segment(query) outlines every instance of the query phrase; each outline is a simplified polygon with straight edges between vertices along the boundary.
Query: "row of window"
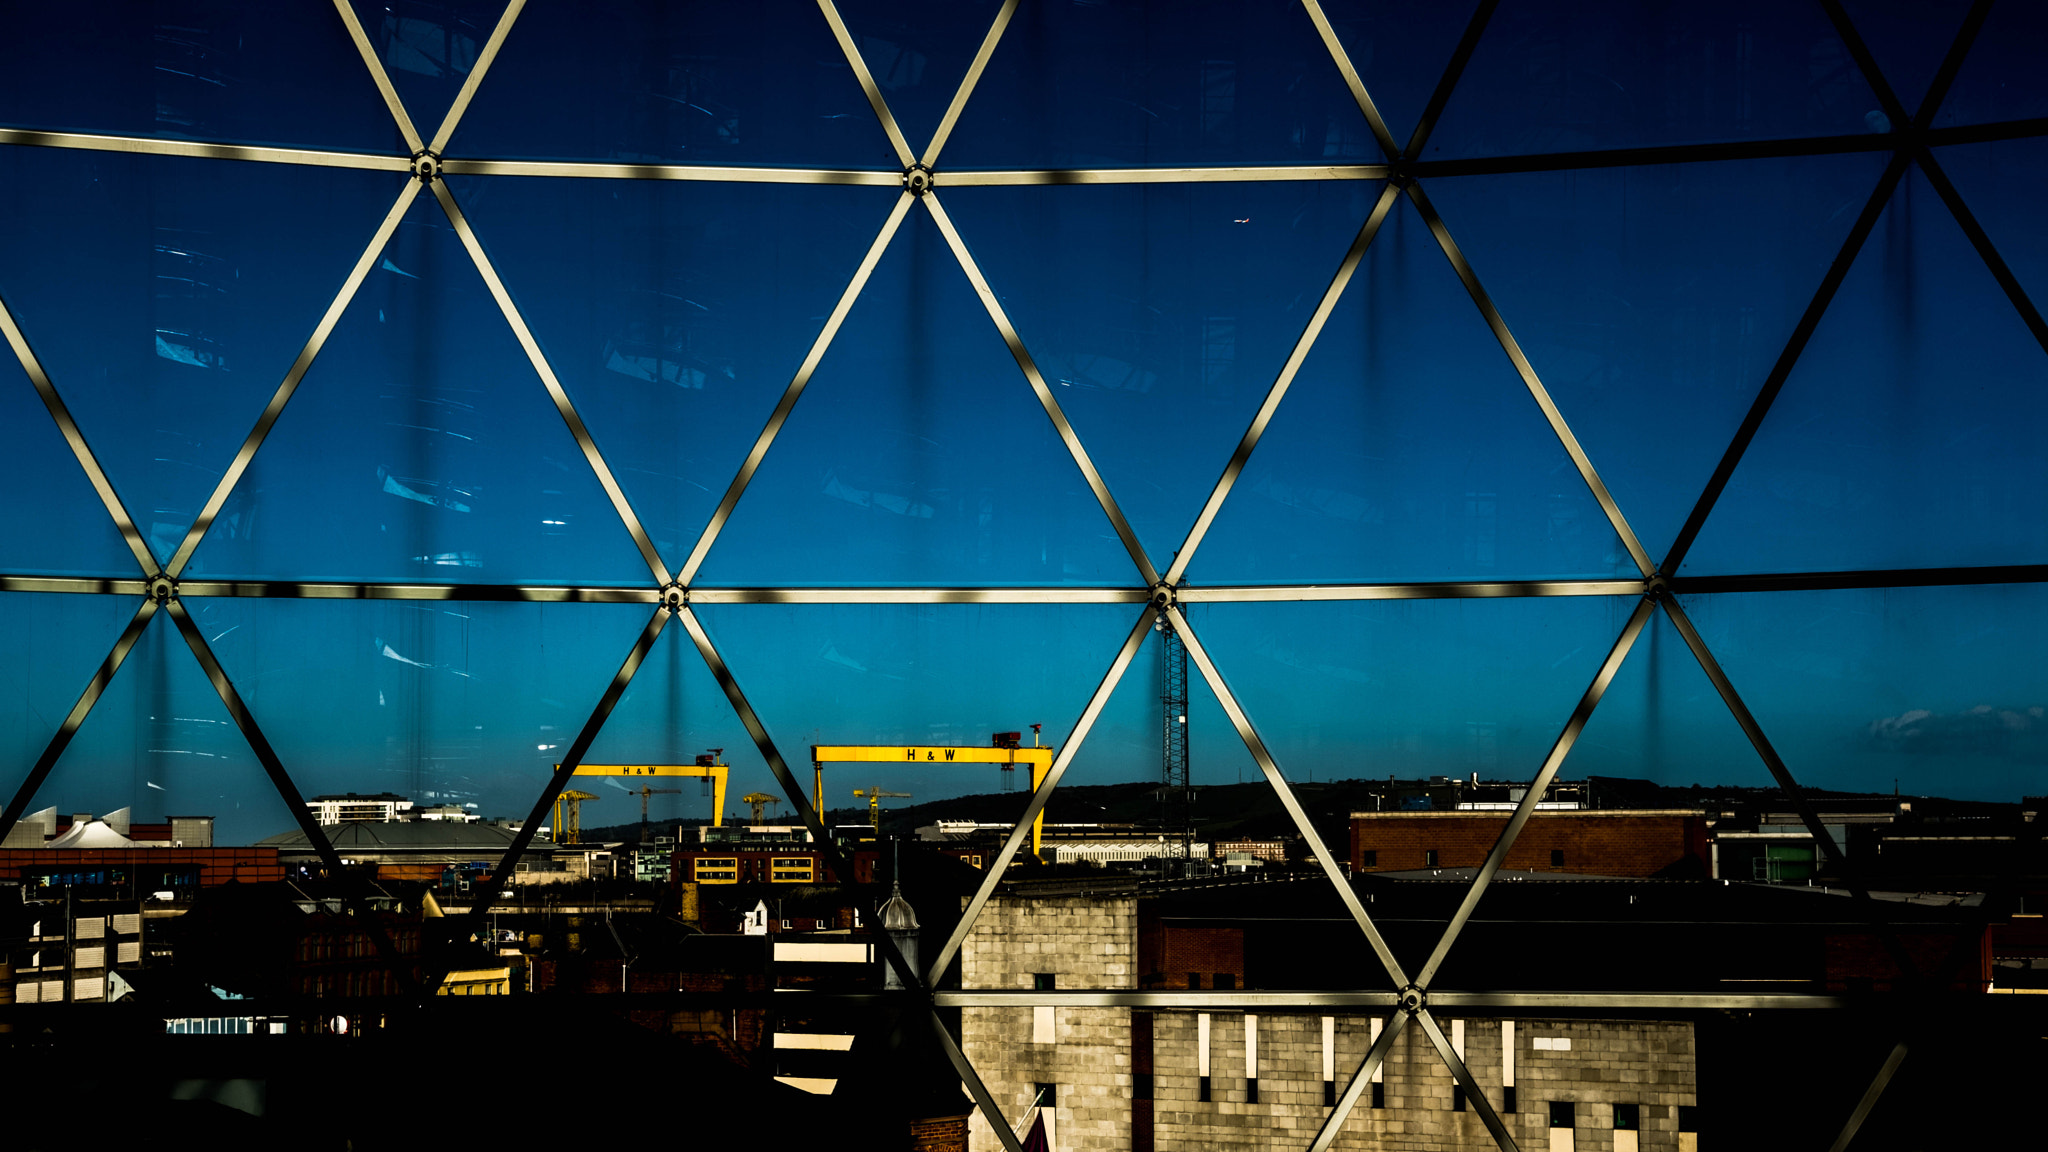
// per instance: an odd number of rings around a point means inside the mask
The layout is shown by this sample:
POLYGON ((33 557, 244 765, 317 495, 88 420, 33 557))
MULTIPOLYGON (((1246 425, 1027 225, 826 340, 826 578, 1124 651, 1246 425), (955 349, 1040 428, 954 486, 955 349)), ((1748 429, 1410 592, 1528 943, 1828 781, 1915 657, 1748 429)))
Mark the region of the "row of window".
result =
MULTIPOLYGON (((699 857, 692 861, 692 879, 697 883, 738 884, 744 879, 754 879, 752 865, 743 870, 738 857, 699 857)), ((815 883, 817 872, 815 859, 811 857, 770 858, 767 879, 773 883, 815 883)))
MULTIPOLYGON (((1364 869, 1378 868, 1377 849, 1360 850, 1360 867, 1364 869)), ((1424 851, 1423 868, 1439 868, 1439 850, 1429 849, 1424 851)), ((1563 867, 1565 863, 1565 852, 1560 849, 1555 849, 1550 852, 1550 867, 1563 867)))

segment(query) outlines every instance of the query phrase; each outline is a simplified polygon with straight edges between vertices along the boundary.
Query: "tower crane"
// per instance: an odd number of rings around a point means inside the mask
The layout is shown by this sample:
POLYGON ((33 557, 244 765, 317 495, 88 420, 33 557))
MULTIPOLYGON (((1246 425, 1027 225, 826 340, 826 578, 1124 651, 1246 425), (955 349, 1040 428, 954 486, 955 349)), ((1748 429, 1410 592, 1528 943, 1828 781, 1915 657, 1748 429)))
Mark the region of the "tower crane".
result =
POLYGON ((647 825, 649 798, 655 794, 680 794, 682 790, 673 788, 655 788, 643 784, 641 788, 634 790, 627 790, 629 795, 638 795, 642 802, 641 833, 640 840, 643 844, 647 842, 647 825))
POLYGON ((582 803, 599 800, 600 796, 574 789, 567 789, 558 796, 554 808, 554 829, 556 842, 560 844, 574 844, 580 841, 580 808, 582 803))
POLYGON ((868 799, 870 808, 871 824, 879 835, 879 816, 881 800, 885 798, 911 798, 913 794, 885 790, 877 788, 855 789, 853 793, 855 797, 868 799))
POLYGON ((764 807, 783 803, 782 798, 762 792, 755 792, 742 797, 741 802, 749 804, 752 810, 752 822, 757 825, 762 823, 764 807))

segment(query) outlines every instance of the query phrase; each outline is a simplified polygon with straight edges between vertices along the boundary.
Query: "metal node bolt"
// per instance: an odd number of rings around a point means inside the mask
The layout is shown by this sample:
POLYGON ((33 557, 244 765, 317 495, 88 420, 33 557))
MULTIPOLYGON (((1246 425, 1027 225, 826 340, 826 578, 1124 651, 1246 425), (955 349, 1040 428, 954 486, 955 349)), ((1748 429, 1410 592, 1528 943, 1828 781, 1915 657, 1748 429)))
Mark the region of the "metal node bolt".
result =
POLYGON ((1427 1006, 1427 993, 1416 985, 1410 984, 1400 991, 1397 1006, 1411 1015, 1417 1014, 1427 1006))
POLYGON ((442 174, 442 159, 432 152, 424 150, 412 156, 411 174, 420 180, 422 184, 430 184, 442 174))
POLYGON ((1168 609, 1176 607, 1178 602, 1177 590, 1171 585, 1162 582, 1153 586, 1151 590, 1151 602, 1154 607, 1163 612, 1168 609))
POLYGON ((159 573, 148 580, 146 587, 146 594, 160 604, 166 603, 178 597, 178 586, 176 580, 164 574, 159 573))
POLYGON ((661 590, 661 604, 671 611, 677 611, 689 603, 689 596, 688 589, 679 582, 672 582, 663 586, 661 590))
POLYGON ((1644 596, 1653 599, 1660 599, 1670 594, 1671 588, 1668 577, 1661 573, 1654 573, 1644 581, 1644 596))
POLYGON ((930 169, 922 164, 914 164, 905 170, 903 181, 904 189, 915 196, 923 196, 933 186, 933 175, 930 169))

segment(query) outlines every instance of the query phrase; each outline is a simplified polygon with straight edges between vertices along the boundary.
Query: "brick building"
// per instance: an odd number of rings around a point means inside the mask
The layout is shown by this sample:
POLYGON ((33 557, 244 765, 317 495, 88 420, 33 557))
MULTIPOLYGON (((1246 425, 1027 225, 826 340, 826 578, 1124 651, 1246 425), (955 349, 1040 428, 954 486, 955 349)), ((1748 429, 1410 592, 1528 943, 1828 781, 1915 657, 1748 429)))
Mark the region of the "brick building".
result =
MULTIPOLYGON (((1509 851, 1504 867, 1511 872, 1553 872, 1630 877, 1707 876, 1708 824, 1706 813, 1697 809, 1597 809, 1535 812, 1509 851)), ((1448 811, 1355 812, 1350 816, 1352 873, 1413 871, 1444 868, 1474 868, 1483 864, 1508 823, 1509 811, 1448 811)))

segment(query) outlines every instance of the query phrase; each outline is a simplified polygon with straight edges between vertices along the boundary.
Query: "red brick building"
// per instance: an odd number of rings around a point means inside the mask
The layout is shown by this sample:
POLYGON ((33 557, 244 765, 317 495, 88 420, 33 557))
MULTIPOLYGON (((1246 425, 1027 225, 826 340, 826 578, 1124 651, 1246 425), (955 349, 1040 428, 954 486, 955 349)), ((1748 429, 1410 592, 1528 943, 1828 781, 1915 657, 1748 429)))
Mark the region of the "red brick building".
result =
MULTIPOLYGON (((1704 811, 1693 809, 1602 809, 1535 812, 1513 845, 1503 866, 1506 870, 1630 877, 1706 875, 1708 829, 1704 811)), ((1505 828, 1511 813, 1502 810, 1352 813, 1350 861, 1353 873, 1413 871, 1444 868, 1475 868, 1483 864, 1505 828)))

